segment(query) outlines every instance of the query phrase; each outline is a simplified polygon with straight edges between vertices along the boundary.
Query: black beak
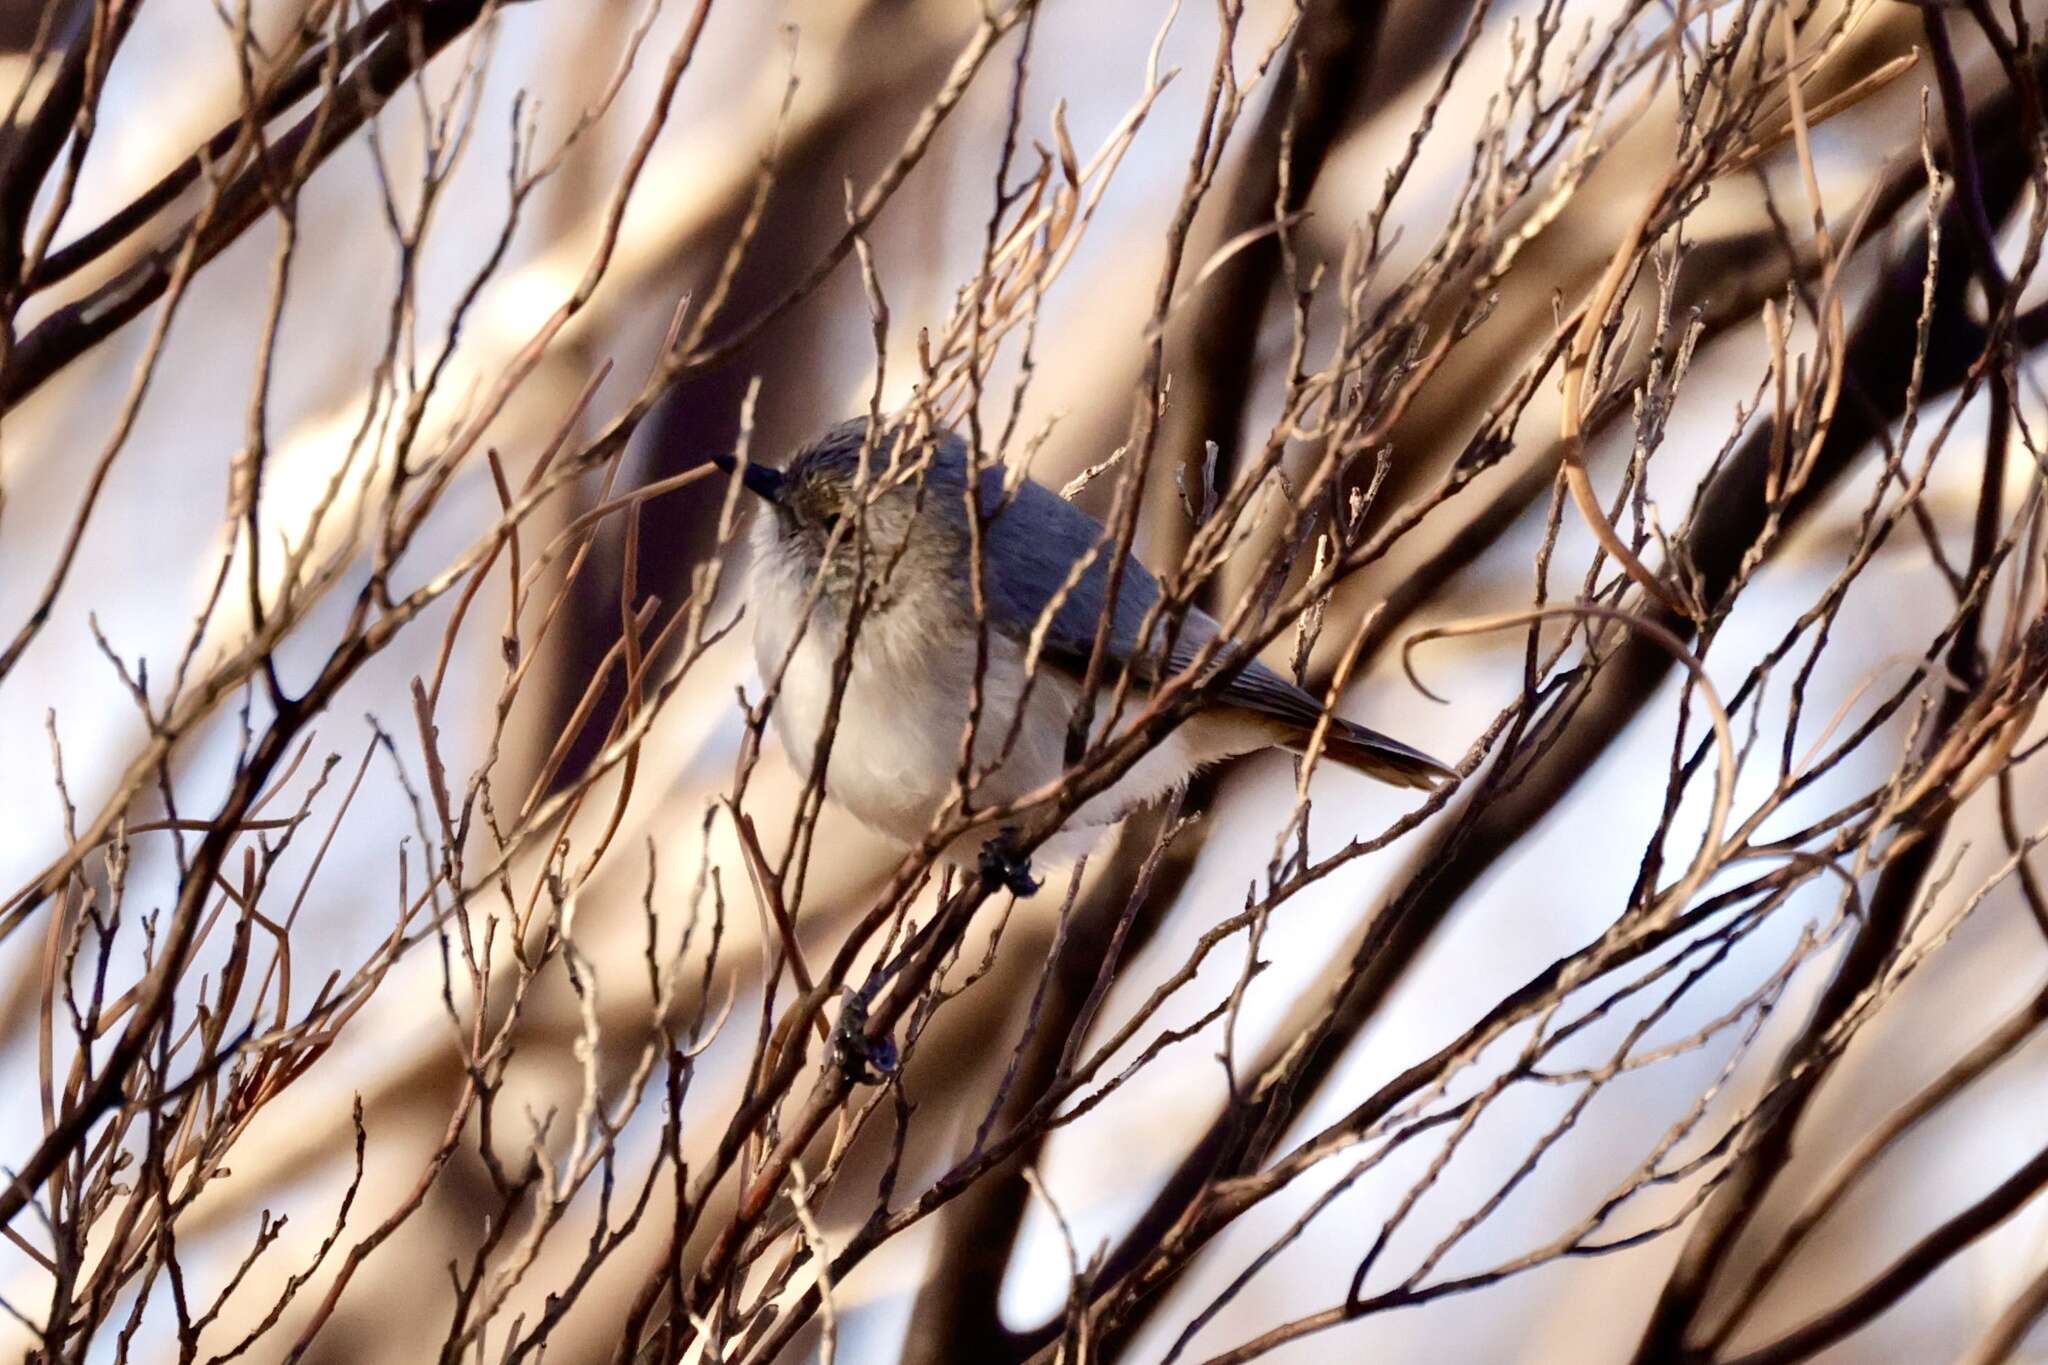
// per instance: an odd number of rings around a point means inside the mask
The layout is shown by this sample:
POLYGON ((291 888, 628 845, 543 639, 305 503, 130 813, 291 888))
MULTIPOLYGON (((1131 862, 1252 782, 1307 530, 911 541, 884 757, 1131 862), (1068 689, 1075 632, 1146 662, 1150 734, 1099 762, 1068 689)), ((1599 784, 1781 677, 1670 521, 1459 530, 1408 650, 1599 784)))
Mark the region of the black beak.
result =
MULTIPOLYGON (((772 503, 779 502, 785 480, 781 472, 773 468, 750 462, 745 468, 742 477, 743 484, 750 491, 772 503)), ((729 475, 738 467, 738 463, 731 455, 713 453, 710 457, 712 463, 729 475)))

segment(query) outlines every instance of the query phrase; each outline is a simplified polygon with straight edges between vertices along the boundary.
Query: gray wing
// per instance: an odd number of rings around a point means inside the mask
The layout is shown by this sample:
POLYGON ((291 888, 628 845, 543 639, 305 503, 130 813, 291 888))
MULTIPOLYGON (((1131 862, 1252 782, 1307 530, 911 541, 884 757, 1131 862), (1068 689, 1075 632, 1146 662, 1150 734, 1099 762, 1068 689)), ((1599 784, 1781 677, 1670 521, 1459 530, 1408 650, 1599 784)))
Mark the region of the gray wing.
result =
MULTIPOLYGON (((1104 525, 1051 490, 1027 478, 1008 507, 998 512, 1003 485, 999 469, 984 473, 980 498, 993 519, 986 525, 985 588, 995 623, 1027 640, 1075 566, 1106 537, 1104 525)), ((1188 612, 1170 654, 1161 649, 1165 628, 1157 622, 1141 656, 1138 646, 1145 617, 1161 597, 1156 577, 1133 555, 1126 562, 1106 647, 1109 661, 1150 682, 1161 677, 1160 656, 1166 652, 1167 675, 1187 667, 1221 630, 1214 618, 1196 608, 1188 612)), ((1218 704, 1242 709, 1278 722, 1281 744, 1299 744, 1323 717, 1322 702, 1255 658, 1243 662, 1218 696, 1218 704)), ((1110 546, 1105 546, 1053 612, 1041 655, 1048 663, 1078 676, 1086 668, 1108 592, 1110 546)), ((1325 742, 1329 755, 1383 780, 1426 789, 1451 770, 1421 751, 1334 716, 1325 742)))
MULTIPOLYGON (((993 623, 1019 639, 1029 639, 1055 598, 1061 597, 1045 634, 1043 658, 1077 673, 1086 668, 1107 598, 1113 545, 1104 544, 1073 587, 1059 596, 1074 568, 1106 539, 1104 524, 1049 489, 1027 478, 1007 507, 1001 506, 1002 471, 990 468, 983 476, 980 498, 987 514, 984 583, 993 623)), ((1162 630, 1156 627, 1145 658, 1134 661, 1144 620, 1161 595, 1155 576, 1133 555, 1126 559, 1107 645, 1108 663, 1133 668, 1139 678, 1155 679, 1162 630)), ((1218 632, 1214 621, 1193 611, 1182 634, 1201 637, 1188 643, 1195 647, 1218 632)), ((1193 647, 1174 651, 1192 659, 1193 647)))

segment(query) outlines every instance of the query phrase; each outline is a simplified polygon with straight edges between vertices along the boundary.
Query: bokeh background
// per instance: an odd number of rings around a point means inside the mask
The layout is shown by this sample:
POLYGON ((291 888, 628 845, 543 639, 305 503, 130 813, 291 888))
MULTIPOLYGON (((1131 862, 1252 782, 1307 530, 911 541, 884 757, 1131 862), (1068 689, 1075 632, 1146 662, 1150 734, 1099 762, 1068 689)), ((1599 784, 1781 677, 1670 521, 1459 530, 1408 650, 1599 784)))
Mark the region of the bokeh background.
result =
MULTIPOLYGON (((846 185, 865 186, 899 149, 976 23, 964 0, 718 4, 623 222, 611 276, 492 427, 492 443, 519 459, 531 454, 600 365, 610 365, 578 437, 639 386, 679 300, 707 290, 778 139, 777 173, 728 307, 743 316, 773 299, 830 247, 845 225, 846 185)), ((35 876, 64 843, 50 778, 50 728, 75 801, 93 807, 145 733, 93 630, 160 673, 176 658, 217 569, 277 240, 261 222, 204 269, 168 340, 52 620, 0 690, 0 878, 10 889, 35 876)), ((1084 152, 1106 137, 1142 90, 1155 39, 1165 89, 1043 309, 1023 427, 1051 426, 1036 474, 1057 487, 1123 438, 1163 250, 1204 96, 1218 19, 1211 6, 1049 2, 1038 16, 1020 127, 1047 142, 1056 113, 1084 152)), ((1395 983, 1292 1130, 1312 1131, 1454 1036, 1532 973, 1597 937, 1625 899, 1659 819, 1677 677, 1525 838, 1490 863, 1395 983)), ((244 1248, 258 1209, 291 1217, 246 1301, 307 1263, 351 1174, 350 1098, 360 1095, 371 1142, 351 1229, 369 1227, 418 1177, 461 1076, 432 945, 408 955, 340 1042, 237 1146, 219 1183, 180 1228, 193 1274, 217 1284, 244 1248)), ((285 535, 313 503, 360 420, 399 267, 367 137, 336 152, 303 192, 298 257, 278 338, 265 515, 285 535)), ((520 91, 555 136, 599 95, 632 38, 639 8, 513 3, 427 70, 427 90, 445 89, 467 53, 488 60, 480 117, 422 244, 415 332, 436 340, 504 218, 509 109, 520 91)), ((2044 1053, 2023 1049, 1904 1140, 1803 1253, 1749 1328, 1770 1338, 1870 1277, 1931 1226, 2002 1179, 2041 1142, 2044 1053)), ((1800 1129, 1787 1186, 1815 1180, 1883 1116, 2042 987, 2045 943, 2011 882, 1992 892, 1859 1038, 1800 1129)), ((761 459, 867 406, 878 364, 860 272, 851 260, 727 361, 674 387, 637 430, 625 477, 651 481, 731 448, 757 383, 751 442, 761 459)), ((1683 1242, 1681 1233, 1623 1253, 1561 1261, 1481 1291, 1377 1317, 1277 1351, 1275 1359, 1596 1361, 1628 1359, 1683 1242)), ((1502 378, 1604 267, 1670 143, 1663 104, 1625 132, 1588 186, 1528 246, 1481 331, 1460 349, 1397 429, 1386 497, 1412 495, 1470 438, 1502 378)), ((629 1031, 636 1003, 626 990, 641 951, 638 851, 651 841, 678 877, 696 865, 743 739, 733 688, 756 686, 744 628, 717 644, 665 710, 644 753, 620 857, 579 904, 578 941, 594 965, 609 1024, 629 1031)), ((1804 968, 1763 1022, 1753 1053, 1728 1076, 1735 1034, 1620 1080, 1451 1260, 1469 1267, 1539 1244, 1607 1193, 1618 1176, 1710 1086, 1717 1113, 1757 1094, 1827 981, 1826 953, 1804 968)), ((1004 130, 1007 59, 978 81, 868 235, 891 317, 881 394, 900 402, 914 380, 919 326, 935 326, 975 274, 1004 130)), ((99 221, 232 117, 241 97, 231 44, 213 7, 175 0, 142 5, 110 81, 67 225, 99 221)), ((654 21, 610 117, 541 185, 443 385, 456 398, 490 382, 583 272, 601 215, 687 12, 673 2, 654 21)), ((1139 1073, 1084 1121, 1053 1134, 1037 1159, 1083 1259, 1143 1211, 1228 1091, 1219 1024, 1139 1073)), ((9 411, 0 432, 0 621, 11 630, 33 602, 146 345, 148 321, 133 323, 9 411)), ((1333 261, 1374 205, 1474 7, 1396 0, 1380 19, 1376 56, 1325 94, 1335 130, 1295 238, 1305 260, 1333 261)), ((1548 503, 1554 385, 1534 401, 1514 453, 1480 482, 1524 509, 1480 552, 1453 545, 1456 510, 1427 521, 1333 604, 1347 622, 1421 575, 1431 585, 1403 630, 1509 609, 1526 601, 1548 503)), ((460 1155, 437 1180, 419 1217, 363 1267, 314 1354, 330 1362, 418 1360, 440 1331, 448 1261, 478 1237, 487 1202, 474 1158, 460 1155)), ((1283 756, 1232 764, 1205 789, 1200 848, 1150 939, 1125 967, 1108 1011, 1136 1004, 1242 901, 1270 853, 1296 774, 1283 756)), ((303 990, 362 958, 390 932, 414 816, 381 754, 303 904, 293 962, 303 990)), ((1286 905, 1260 946, 1234 1049, 1257 1056, 1349 951, 1388 889, 1428 847, 1422 832, 1346 869, 1286 905)), ((2048 1213, 2030 1205, 1820 1359, 1937 1360, 1957 1356, 2048 1259, 2048 1213)), ((1292 327, 1274 291, 1238 317, 1183 310, 1170 337, 1170 445, 1262 432, 1292 327)), ((990 974, 935 1026, 908 1084, 923 1114, 978 1114, 1050 947, 1058 898, 1017 906, 990 974)), ((1395 649, 1379 650, 1343 701, 1346 713, 1449 758, 1521 687, 1522 637, 1441 642, 1417 655, 1436 703, 1407 683, 1395 649)), ((1220 1349, 1336 1301, 1367 1241, 1435 1150, 1400 1153, 1313 1224, 1206 1327, 1196 1346, 1220 1349)), ((1870 678, 1901 677, 1951 593, 1920 536, 1893 536, 1847 602, 1809 690, 1817 721, 1870 678)), ((1538 15, 1532 4, 1491 6, 1392 216, 1391 278, 1428 250, 1452 206, 1488 99, 1538 15)), ((1688 296, 1710 309, 1783 289, 1763 187, 1802 205, 1797 164, 1780 156, 1718 184, 1689 220, 1688 296)), ((1659 506, 1681 508, 1750 403, 1766 354, 1753 302, 1701 346, 1649 482, 1659 506)), ((1737 678, 1834 575, 1872 484, 1875 461, 1849 473, 1770 563, 1716 644, 1715 668, 1737 678)), ((865 1363, 935 1350, 920 1286, 961 1249, 936 1218, 837 1286, 840 1358, 865 1363)), ((512 768, 531 773, 559 736, 618 623, 619 535, 600 538, 513 731, 512 768)), ((1819 187, 1839 224, 1902 153, 1918 156, 1925 63, 1814 132, 1819 187)), ((1465 1217, 1521 1160, 1571 1096, 1526 1085, 1505 1097, 1461 1150, 1401 1237, 1412 1255, 1465 1217)), ((1345 1172, 1334 1161, 1231 1227, 1127 1347, 1129 1360, 1158 1360, 1191 1316, 1345 1172)), ((411 679, 432 668, 445 603, 344 689, 317 727, 316 746, 354 764, 375 719, 408 728, 411 679)), ((40 1136, 31 1105, 38 933, 0 943, 0 1162, 40 1136)), ((900 851, 828 809, 801 930, 820 955, 900 851)), ((1835 913, 1836 887, 1798 895, 1667 1021, 1675 1037, 1739 1003, 1811 925, 1835 913)), ((641 585, 679 596, 713 545, 718 494, 695 484, 648 504, 641 585)), ((574 1102, 577 1003, 543 991, 513 1067, 504 1112, 574 1102)), ((1067 1244, 1035 1199, 1001 1279, 1000 1308, 1012 1326, 1058 1313, 1068 1282, 1067 1244)), ((587 1293, 551 1341, 550 1360, 608 1360, 619 1301, 660 1246, 652 1225, 587 1293)), ((499 673, 487 630, 452 660, 440 737, 453 767, 486 744, 499 673)), ((1342 771, 1317 777, 1313 844, 1377 830, 1413 803, 1342 771)), ((468 543, 497 511, 482 466, 472 467, 413 551, 420 574, 468 543)), ((1833 89, 1921 43, 1919 11, 1907 4, 1872 9, 1837 59, 1833 89)), ((229 779, 238 718, 230 707, 175 759, 189 810, 215 801, 229 779)), ((1205 261, 1239 226, 1236 181, 1277 77, 1254 95, 1190 257, 1205 261)), ((1953 557, 1967 554, 1974 455, 1937 463, 1926 501, 1953 557)), ((1943 854, 1971 887, 2003 859, 1993 803, 1965 808, 1943 854)), ((425 153, 419 106, 401 98, 374 125, 402 202, 425 153)), ((1852 311, 1921 221, 1911 206, 1875 232, 1846 271, 1852 311)), ((1907 744, 1909 715, 1812 794, 1816 809, 1870 784, 1907 744)), ((770 746, 750 806, 765 833, 786 828, 799 777, 770 746)), ((1189 1024, 1236 979, 1242 946, 1208 962, 1160 1024, 1189 1024)), ((697 1103, 737 1092, 747 1029, 723 1035, 701 1060, 697 1103)), ((959 1153, 970 1121, 924 1123, 905 1168, 928 1174, 959 1153)), ((162 905, 179 872, 162 846, 139 850, 131 904, 162 905)), ((1292 7, 1252 2, 1239 40, 1253 54, 1280 38, 1292 7)), ((41 1271, 0 1246, 0 1295, 32 1310, 41 1271)), ((727 951, 742 982, 759 971, 761 923, 736 914, 727 951)), ((175 1325, 159 1306, 142 1317, 132 1359, 170 1359, 175 1325)), ((7 16, 8 81, 27 72, 36 5, 7 16)), ((1553 582, 1576 583, 1594 552, 1568 515, 1553 582)), ((1162 476, 1139 544, 1171 543, 1175 494, 1162 476)), ((2000 79, 1984 45, 1961 33, 1958 50, 1973 92, 2000 79)), ((1628 456, 1626 428, 1592 450, 1596 478, 1612 481, 1628 456)), ((600 746, 615 694, 570 743, 570 770, 600 746)), ((1091 885, 1142 850, 1112 838, 1089 867, 1091 885)), ((2020 825, 2045 806, 2038 772, 2017 774, 2020 825)), ((728 825, 713 833, 728 889, 745 884, 728 825)), ((545 1246, 534 1284, 581 1254, 573 1237, 545 1246)), ((1981 441, 1982 411, 1966 411, 1950 439, 1961 453, 1981 441)), ((2017 403, 2037 425, 2044 405, 2029 368, 2017 403)), ((292 6, 254 6, 255 25, 283 31, 292 6)), ((745 605, 739 574, 728 574, 715 617, 745 605)), ((2027 458, 2010 468, 2014 502, 2040 477, 2027 458)), ((1607 3, 1564 6, 1567 26, 1611 13, 1607 3)), ((287 681, 317 656, 284 644, 287 681)), ((620 1149, 646 1156, 654 1131, 628 1131, 620 1149)), ((118 254, 74 283, 81 292, 124 263, 118 254)), ((505 608, 494 576, 480 619, 505 608)))

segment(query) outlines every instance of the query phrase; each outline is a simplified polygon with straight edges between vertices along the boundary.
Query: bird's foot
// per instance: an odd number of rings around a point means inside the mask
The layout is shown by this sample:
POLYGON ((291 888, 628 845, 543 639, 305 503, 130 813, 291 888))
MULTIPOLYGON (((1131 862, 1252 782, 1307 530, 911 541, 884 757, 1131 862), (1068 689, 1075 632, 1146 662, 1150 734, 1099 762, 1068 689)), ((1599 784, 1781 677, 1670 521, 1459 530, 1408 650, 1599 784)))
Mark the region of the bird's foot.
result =
POLYGON ((842 997, 842 1006, 831 1036, 831 1062, 852 1085, 878 1084, 896 1071, 899 1060, 897 1047, 891 1037, 870 1038, 867 1033, 869 1000, 865 991, 847 990, 842 997))
POLYGON ((987 841, 981 849, 978 870, 985 891, 1007 890, 1018 897, 1029 897, 1040 889, 1041 883, 1030 875, 1030 858, 1016 850, 1016 830, 1006 827, 987 841))

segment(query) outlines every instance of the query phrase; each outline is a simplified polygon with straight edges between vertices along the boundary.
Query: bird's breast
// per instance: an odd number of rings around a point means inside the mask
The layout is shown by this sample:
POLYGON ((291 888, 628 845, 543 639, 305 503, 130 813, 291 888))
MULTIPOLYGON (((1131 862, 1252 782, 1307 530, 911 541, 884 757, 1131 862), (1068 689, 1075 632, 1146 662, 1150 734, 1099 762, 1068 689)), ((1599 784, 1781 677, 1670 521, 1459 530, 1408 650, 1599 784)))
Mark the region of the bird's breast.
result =
MULTIPOLYGON (((977 681, 975 627, 937 612, 897 608, 871 613, 862 621, 848 660, 844 691, 834 713, 834 678, 846 640, 846 623, 827 607, 816 608, 804 629, 805 593, 771 572, 755 574, 753 600, 757 662, 763 679, 776 686, 773 724, 800 779, 811 775, 825 735, 830 737, 826 794, 864 822, 906 843, 922 840, 953 787, 977 681)), ((1006 804, 1057 780, 1063 771, 1066 734, 1080 691, 1075 679, 1055 668, 1042 666, 1027 687, 1022 644, 993 634, 979 677, 981 703, 975 731, 976 808, 1006 804)), ((1194 768, 1223 754, 1264 746, 1264 737, 1213 736, 1206 715, 1166 738, 1108 790, 1091 799, 1070 820, 1077 826, 1104 825, 1184 779, 1194 768)), ((1095 715, 1099 734, 1114 710, 1104 696, 1095 715)), ((1125 698, 1123 720, 1142 705, 1142 698, 1125 698)))
POLYGON ((809 776, 826 737, 830 737, 826 792, 862 820, 906 842, 921 838, 953 784, 972 684, 972 646, 967 647, 965 668, 930 628, 918 629, 910 612, 882 611, 863 619, 850 654, 843 694, 833 711, 834 679, 846 641, 845 624, 821 609, 799 635, 800 608, 764 614, 756 629, 757 663, 764 679, 773 681, 780 670, 780 687, 773 713, 775 727, 799 776, 809 776))

